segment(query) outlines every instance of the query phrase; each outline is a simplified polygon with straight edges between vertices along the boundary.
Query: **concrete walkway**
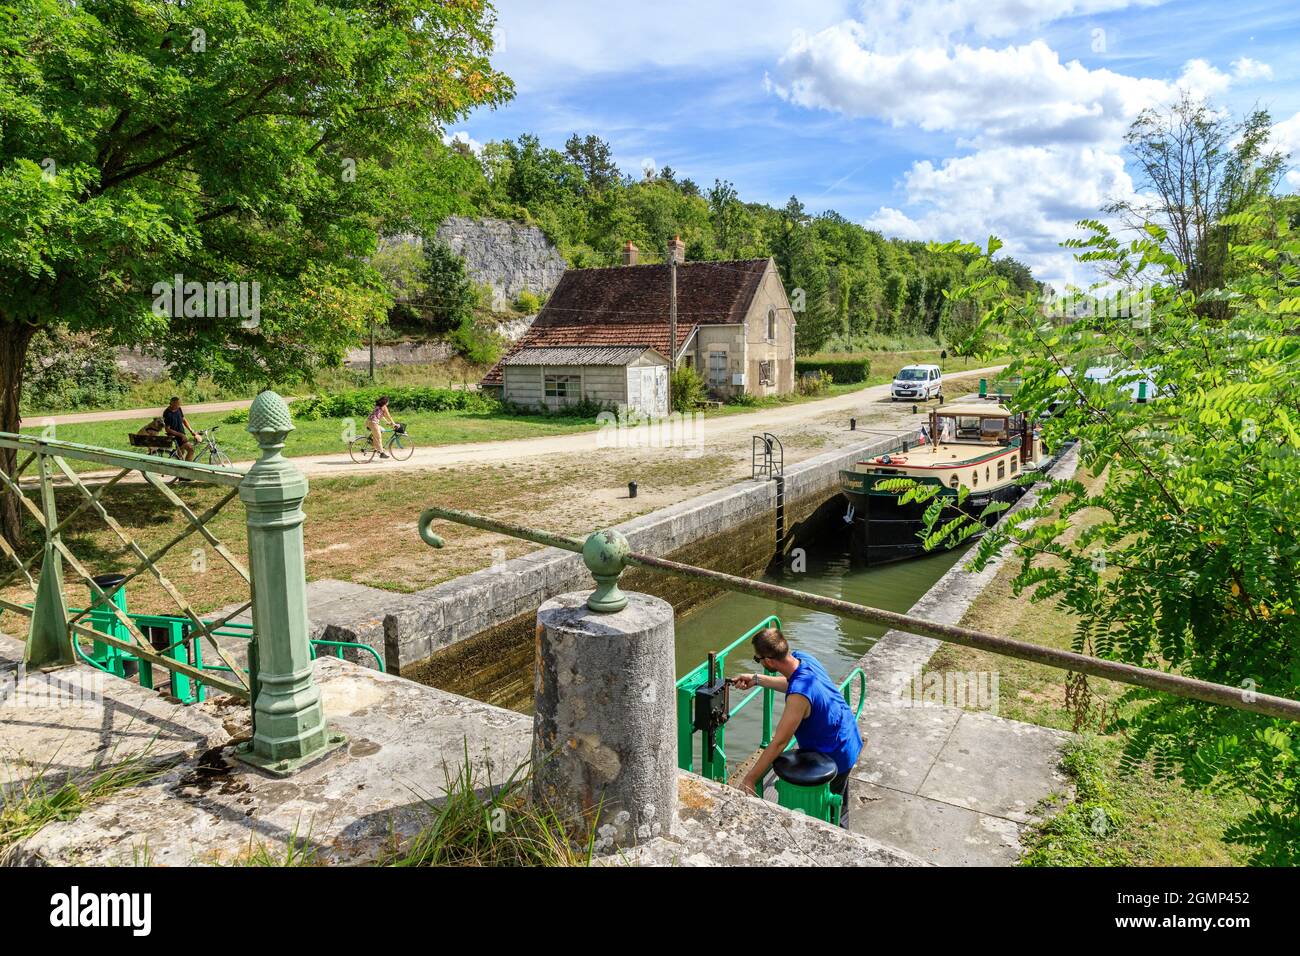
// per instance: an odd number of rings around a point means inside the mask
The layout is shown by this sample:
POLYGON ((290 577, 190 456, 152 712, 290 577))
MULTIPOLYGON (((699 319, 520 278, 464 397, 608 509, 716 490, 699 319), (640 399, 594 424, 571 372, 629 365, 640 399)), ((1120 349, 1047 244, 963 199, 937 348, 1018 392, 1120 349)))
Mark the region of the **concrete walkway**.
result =
MULTIPOLYGON (((56 753, 60 766, 49 774, 52 785, 112 759, 103 743, 132 736, 124 725, 94 730, 105 714, 129 711, 147 713, 137 738, 183 726, 157 754, 167 758, 167 769, 155 779, 106 797, 71 820, 51 823, 14 849, 14 862, 23 865, 158 865, 241 864, 260 851, 282 860, 290 846, 309 863, 359 864, 382 858, 398 840, 417 834, 468 756, 477 792, 502 784, 531 753, 532 718, 335 660, 318 660, 314 671, 331 728, 349 738, 344 749, 286 779, 273 778, 235 760, 233 745, 248 734, 247 706, 205 704, 183 709, 179 715, 157 711, 172 706, 128 682, 108 677, 98 706, 7 704, 0 722, 0 746, 20 766, 40 765, 56 753)), ((919 859, 864 836, 843 832, 687 773, 678 773, 678 815, 669 833, 625 853, 595 861, 604 865, 918 866, 919 859)), ((0 670, 13 668, 19 643, 0 636, 0 670)), ((63 679, 94 676, 86 666, 57 671, 63 679)))

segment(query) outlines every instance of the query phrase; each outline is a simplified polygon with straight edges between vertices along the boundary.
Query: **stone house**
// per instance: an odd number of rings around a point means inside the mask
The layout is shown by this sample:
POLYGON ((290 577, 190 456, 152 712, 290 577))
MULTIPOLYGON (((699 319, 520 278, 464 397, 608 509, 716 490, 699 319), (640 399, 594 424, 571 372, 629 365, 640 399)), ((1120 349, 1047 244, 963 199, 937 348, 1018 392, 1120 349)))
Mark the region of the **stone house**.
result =
MULTIPOLYGON (((698 369, 713 396, 724 401, 742 393, 759 397, 793 392, 795 385, 794 355, 795 317, 772 258, 719 262, 685 262, 685 244, 678 239, 669 244, 669 255, 677 259, 677 341, 669 342, 670 265, 639 265, 635 245, 627 243, 623 266, 566 271, 530 329, 483 379, 483 388, 500 388, 503 400, 554 407, 588 398, 622 404, 615 394, 641 394, 642 369, 657 365, 646 349, 664 357, 675 354, 678 364, 698 369), (618 373, 559 370, 560 363, 547 361, 541 374, 536 370, 551 350, 602 350, 582 357, 591 361, 626 359, 620 384, 618 373), (544 401, 536 401, 536 388, 542 388, 544 401)), ((655 383, 668 369, 648 373, 655 383)), ((553 355, 568 360, 576 357, 567 351, 553 355)))

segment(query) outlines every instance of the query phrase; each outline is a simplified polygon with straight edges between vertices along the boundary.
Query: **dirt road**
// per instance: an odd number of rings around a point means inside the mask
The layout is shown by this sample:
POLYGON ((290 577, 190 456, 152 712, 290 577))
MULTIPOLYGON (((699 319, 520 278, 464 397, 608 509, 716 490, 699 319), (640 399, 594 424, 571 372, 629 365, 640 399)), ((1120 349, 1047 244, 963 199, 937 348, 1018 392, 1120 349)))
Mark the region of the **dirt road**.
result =
MULTIPOLYGON (((677 429, 667 428, 657 436, 649 428, 619 430, 612 426, 602 430, 536 438, 418 448, 419 433, 411 435, 418 447, 409 461, 376 460, 364 466, 353 462, 346 453, 293 457, 293 461, 308 477, 343 477, 351 475, 442 468, 466 465, 519 463, 551 456, 595 455, 605 459, 610 453, 644 451, 649 447, 716 452, 739 441, 745 444, 753 434, 772 433, 789 447, 815 444, 832 446, 862 440, 873 430, 896 430, 915 420, 912 403, 891 403, 888 383, 827 399, 714 418, 702 417, 677 429), (849 418, 857 418, 857 434, 849 431, 849 418)), ((978 379, 999 371, 1000 366, 968 371, 951 377, 945 391, 950 398, 976 387, 978 379)))

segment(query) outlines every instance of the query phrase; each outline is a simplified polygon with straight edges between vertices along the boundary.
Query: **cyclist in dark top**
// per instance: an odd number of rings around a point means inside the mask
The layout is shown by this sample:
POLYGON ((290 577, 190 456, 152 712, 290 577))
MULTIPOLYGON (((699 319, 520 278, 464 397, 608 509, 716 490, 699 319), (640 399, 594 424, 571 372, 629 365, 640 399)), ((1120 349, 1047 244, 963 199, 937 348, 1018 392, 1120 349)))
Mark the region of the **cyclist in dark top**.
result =
POLYGON ((197 439, 197 435, 188 422, 181 407, 180 398, 174 396, 162 413, 162 419, 168 436, 173 438, 186 461, 192 461, 195 456, 195 446, 188 440, 191 436, 197 439))

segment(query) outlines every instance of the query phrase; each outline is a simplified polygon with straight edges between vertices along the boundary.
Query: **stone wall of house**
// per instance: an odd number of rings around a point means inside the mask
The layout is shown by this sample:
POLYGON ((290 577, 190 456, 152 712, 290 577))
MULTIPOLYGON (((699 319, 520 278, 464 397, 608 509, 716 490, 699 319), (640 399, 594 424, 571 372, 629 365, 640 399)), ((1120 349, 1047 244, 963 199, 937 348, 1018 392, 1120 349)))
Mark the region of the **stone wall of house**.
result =
POLYGON ((476 282, 490 286, 507 301, 512 301, 525 290, 541 296, 548 295, 557 283, 567 267, 566 262, 552 243, 538 227, 517 222, 495 219, 476 219, 453 215, 438 227, 436 237, 464 259, 469 276, 476 282))

